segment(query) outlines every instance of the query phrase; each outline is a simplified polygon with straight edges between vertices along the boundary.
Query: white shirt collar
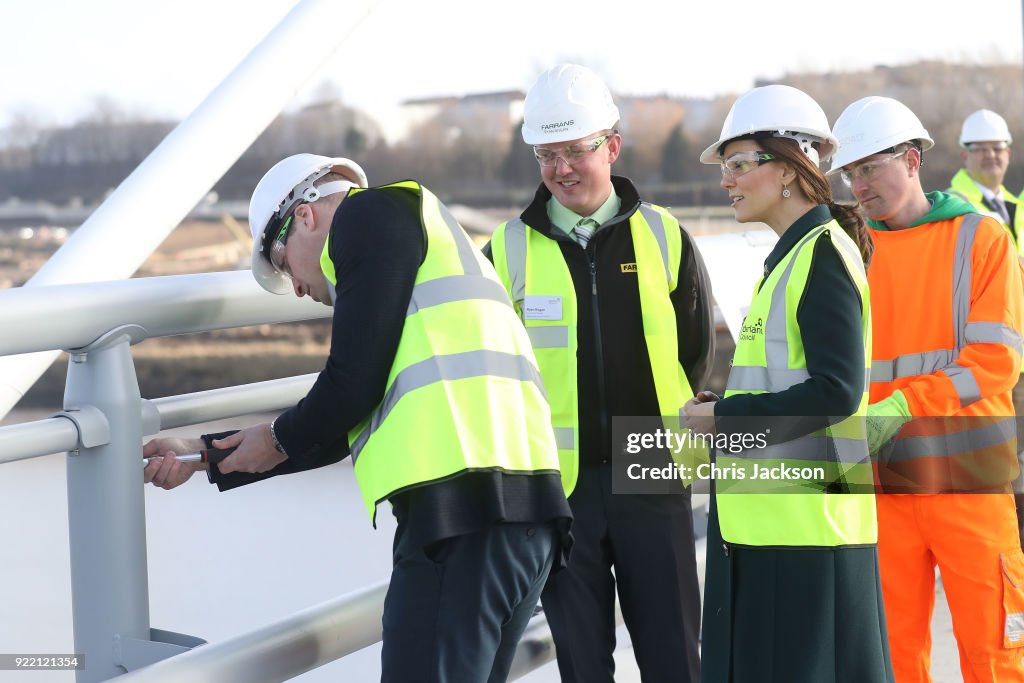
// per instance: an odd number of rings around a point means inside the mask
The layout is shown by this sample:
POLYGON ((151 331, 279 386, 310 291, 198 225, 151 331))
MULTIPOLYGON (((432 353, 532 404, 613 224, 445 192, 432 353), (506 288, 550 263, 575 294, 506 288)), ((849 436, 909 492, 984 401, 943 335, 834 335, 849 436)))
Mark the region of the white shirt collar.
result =
POLYGON ((994 192, 987 187, 979 183, 971 177, 972 182, 982 191, 983 197, 987 200, 991 200, 994 198, 1002 199, 1002 187, 998 192, 994 192))

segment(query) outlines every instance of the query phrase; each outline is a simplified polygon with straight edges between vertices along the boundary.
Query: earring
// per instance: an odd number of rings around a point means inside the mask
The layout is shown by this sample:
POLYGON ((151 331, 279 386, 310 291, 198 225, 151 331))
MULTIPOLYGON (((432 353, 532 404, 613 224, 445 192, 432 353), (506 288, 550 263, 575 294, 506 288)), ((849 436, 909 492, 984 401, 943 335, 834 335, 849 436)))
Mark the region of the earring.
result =
POLYGON ((784 185, 784 187, 782 193, 783 198, 789 198, 791 195, 791 191, 789 190, 787 185, 784 185))

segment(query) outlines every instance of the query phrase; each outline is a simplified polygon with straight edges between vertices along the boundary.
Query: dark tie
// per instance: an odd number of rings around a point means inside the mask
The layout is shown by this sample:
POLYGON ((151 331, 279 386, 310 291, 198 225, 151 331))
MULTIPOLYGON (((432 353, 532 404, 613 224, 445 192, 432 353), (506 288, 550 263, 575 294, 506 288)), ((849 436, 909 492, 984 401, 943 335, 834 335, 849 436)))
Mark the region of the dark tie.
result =
POLYGON ((1009 226, 1010 221, 1008 210, 1004 201, 998 197, 994 197, 990 200, 992 205, 1000 216, 1002 221, 1009 226))

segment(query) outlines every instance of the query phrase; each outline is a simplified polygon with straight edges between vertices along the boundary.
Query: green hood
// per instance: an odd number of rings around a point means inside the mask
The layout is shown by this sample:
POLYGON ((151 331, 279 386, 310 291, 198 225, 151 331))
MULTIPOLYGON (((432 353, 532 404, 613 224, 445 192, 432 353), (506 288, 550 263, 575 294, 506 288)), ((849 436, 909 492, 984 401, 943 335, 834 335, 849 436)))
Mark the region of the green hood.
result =
MULTIPOLYGON (((958 197, 942 192, 935 191, 924 194, 931 205, 931 210, 907 227, 915 227, 927 223, 949 220, 962 215, 976 211, 970 204, 958 197)), ((883 222, 868 219, 867 223, 870 228, 877 230, 890 230, 883 222)))

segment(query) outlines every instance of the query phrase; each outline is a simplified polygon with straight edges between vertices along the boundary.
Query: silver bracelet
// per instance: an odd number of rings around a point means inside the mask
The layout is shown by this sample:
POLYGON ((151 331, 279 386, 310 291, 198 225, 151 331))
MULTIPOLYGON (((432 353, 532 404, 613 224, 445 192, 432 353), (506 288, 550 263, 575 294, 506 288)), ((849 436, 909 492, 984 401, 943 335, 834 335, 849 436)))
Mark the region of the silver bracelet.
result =
POLYGON ((286 451, 280 443, 276 435, 275 429, 276 417, 270 424, 270 433, 273 445, 276 451, 277 451, 283 455, 287 456, 286 451))

